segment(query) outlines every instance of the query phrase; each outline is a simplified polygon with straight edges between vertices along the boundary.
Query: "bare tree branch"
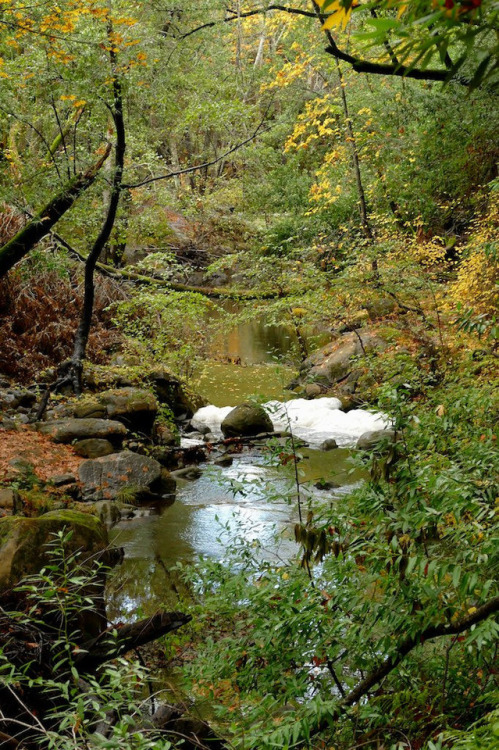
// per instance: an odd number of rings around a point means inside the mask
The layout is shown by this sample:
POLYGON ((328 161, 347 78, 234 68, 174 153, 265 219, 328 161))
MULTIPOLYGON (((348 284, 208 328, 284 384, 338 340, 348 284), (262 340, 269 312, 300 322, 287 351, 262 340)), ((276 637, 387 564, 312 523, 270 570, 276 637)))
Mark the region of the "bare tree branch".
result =
POLYGON ((68 183, 59 194, 54 197, 44 208, 35 215, 33 219, 10 240, 0 248, 0 277, 4 275, 32 249, 36 244, 48 234, 56 223, 72 206, 77 199, 95 180, 99 171, 109 155, 112 146, 108 144, 104 152, 95 163, 85 171, 79 174, 68 183))
POLYGON ((316 17, 313 12, 282 5, 273 4, 264 8, 254 9, 249 11, 236 13, 235 11, 228 10, 231 15, 219 20, 206 23, 187 32, 180 36, 180 39, 184 39, 194 34, 207 28, 211 28, 220 24, 239 20, 239 19, 261 14, 265 14, 266 12, 275 10, 297 15, 308 17, 316 17))
POLYGON ((419 633, 406 637, 399 645, 394 655, 390 656, 378 667, 371 672, 350 692, 341 705, 347 707, 353 705, 366 695, 369 691, 373 687, 394 670, 401 662, 415 647, 435 638, 444 636, 460 634, 499 611, 499 596, 493 598, 478 608, 471 614, 453 624, 445 623, 429 626, 419 633))
POLYGON ((159 176, 148 178, 142 181, 135 183, 124 184, 123 189, 137 188, 155 182, 194 172, 199 170, 208 168, 218 163, 231 154, 237 151, 257 138, 261 134, 269 131, 271 127, 263 128, 263 120, 250 137, 231 148, 218 157, 210 161, 173 172, 170 172, 159 176))
POLYGON ((181 612, 161 612, 137 622, 126 624, 113 630, 105 632, 83 645, 81 652, 75 657, 75 663, 80 673, 94 672, 99 666, 132 650, 153 641, 166 634, 174 631, 191 621, 192 617, 181 612))

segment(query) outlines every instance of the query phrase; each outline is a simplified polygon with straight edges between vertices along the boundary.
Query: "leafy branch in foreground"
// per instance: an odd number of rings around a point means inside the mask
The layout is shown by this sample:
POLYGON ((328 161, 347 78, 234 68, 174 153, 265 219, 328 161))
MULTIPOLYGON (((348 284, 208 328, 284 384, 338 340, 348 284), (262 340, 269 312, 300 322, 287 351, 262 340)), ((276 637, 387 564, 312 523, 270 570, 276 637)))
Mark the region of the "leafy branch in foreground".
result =
POLYGON ((330 502, 303 492, 304 511, 311 520, 304 543, 325 537, 329 551, 316 568, 304 569, 294 562, 262 560, 258 543, 235 542, 224 565, 206 562, 205 567, 187 574, 201 597, 196 619, 204 624, 198 659, 187 667, 190 688, 198 697, 216 702, 220 728, 239 748, 316 747, 321 741, 343 749, 362 742, 375 748, 379 734, 402 734, 408 741, 400 747, 418 746, 430 750, 443 732, 471 725, 493 708, 499 603, 497 587, 497 516, 493 478, 499 468, 493 432, 485 426, 495 406, 490 389, 468 388, 449 381, 424 404, 408 399, 404 388, 385 387, 382 405, 393 418, 399 439, 358 455, 357 460, 370 477, 350 495, 331 496, 330 502))
POLYGON ((67 549, 73 533, 61 530, 48 545, 51 562, 37 574, 25 578, 16 589, 23 606, 22 612, 0 610, 0 740, 5 746, 23 748, 44 748, 56 750, 75 750, 82 747, 92 750, 99 748, 134 750, 167 750, 175 745, 146 721, 149 702, 144 699, 143 686, 147 679, 147 672, 137 661, 123 658, 126 653, 186 624, 191 618, 180 613, 161 613, 145 620, 102 631, 96 638, 84 638, 85 623, 95 622, 96 602, 102 594, 104 569, 97 563, 81 563, 80 552, 67 549))

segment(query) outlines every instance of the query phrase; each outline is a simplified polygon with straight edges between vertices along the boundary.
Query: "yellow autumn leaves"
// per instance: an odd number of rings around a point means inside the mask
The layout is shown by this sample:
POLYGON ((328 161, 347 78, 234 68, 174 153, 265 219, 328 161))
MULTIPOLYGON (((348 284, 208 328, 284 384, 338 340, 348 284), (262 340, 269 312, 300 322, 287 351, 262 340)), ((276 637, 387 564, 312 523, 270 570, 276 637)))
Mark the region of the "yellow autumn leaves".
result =
POLYGON ((323 13, 328 15, 323 27, 326 30, 336 27, 346 28, 353 8, 359 3, 354 0, 324 0, 321 4, 321 9, 323 13))
MULTIPOLYGON (((345 29, 350 19, 351 15, 353 9, 361 5, 360 0, 322 0, 320 7, 323 14, 328 16, 323 25, 323 30, 329 30, 335 27, 345 29)), ((393 0, 390 2, 386 3, 387 7, 398 6, 398 12, 397 17, 400 18, 407 9, 408 3, 404 0, 393 0)))

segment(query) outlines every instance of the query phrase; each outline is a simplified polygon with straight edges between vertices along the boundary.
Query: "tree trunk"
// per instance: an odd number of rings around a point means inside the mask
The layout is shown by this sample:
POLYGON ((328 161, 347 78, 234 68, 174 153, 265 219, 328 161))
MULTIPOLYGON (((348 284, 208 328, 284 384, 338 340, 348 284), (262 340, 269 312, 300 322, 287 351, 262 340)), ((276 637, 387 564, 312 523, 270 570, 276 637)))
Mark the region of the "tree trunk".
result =
POLYGON ((4 275, 30 251, 36 244, 48 234, 57 222, 71 207, 76 200, 94 181, 99 171, 105 162, 112 147, 108 145, 103 155, 87 170, 79 174, 65 186, 63 190, 54 198, 22 229, 8 242, 0 250, 0 278, 4 275))
POLYGON ((81 652, 75 657, 75 664, 80 674, 93 673, 103 664, 145 644, 155 640, 168 633, 176 630, 191 621, 192 617, 181 612, 162 612, 140 621, 124 625, 115 629, 116 635, 106 631, 93 640, 83 644, 81 652))
MULTIPOLYGON (((374 238, 369 222, 366 202, 360 166, 360 162, 356 140, 349 111, 345 88, 346 85, 338 57, 335 57, 337 72, 339 81, 340 95, 352 158, 353 167, 356 183, 359 203, 359 207, 362 230, 370 244, 374 238)), ((315 12, 322 25, 325 19, 316 0, 312 0, 315 12)), ((378 266, 377 259, 373 258, 371 265, 374 277, 378 278, 378 266)), ((330 30, 326 30, 326 35, 330 44, 336 46, 330 30)))
POLYGON ((83 362, 86 352, 91 325, 95 295, 94 274, 99 257, 111 234, 116 218, 122 187, 126 142, 123 109, 123 100, 121 83, 116 73, 117 63, 116 54, 111 50, 110 55, 113 74, 113 106, 112 113, 116 134, 115 159, 111 193, 106 218, 85 263, 84 298, 79 325, 75 337, 74 348, 68 376, 71 380, 74 391, 78 396, 81 392, 81 385, 83 362))
POLYGON ((345 89, 346 86, 342 71, 338 60, 336 58, 336 64, 339 82, 340 93, 344 115, 345 125, 347 130, 357 188, 360 214, 362 228, 366 238, 372 241, 373 236, 369 222, 366 202, 360 167, 360 162, 356 140, 351 121, 345 89))

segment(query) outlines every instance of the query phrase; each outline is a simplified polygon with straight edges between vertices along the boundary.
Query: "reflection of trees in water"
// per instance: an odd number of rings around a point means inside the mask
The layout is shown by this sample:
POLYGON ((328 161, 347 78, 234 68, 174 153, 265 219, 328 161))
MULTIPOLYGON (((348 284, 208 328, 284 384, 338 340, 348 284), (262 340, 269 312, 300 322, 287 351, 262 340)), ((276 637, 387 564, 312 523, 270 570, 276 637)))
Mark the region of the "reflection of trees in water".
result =
POLYGON ((184 597, 187 593, 176 573, 171 571, 171 561, 194 559, 194 548, 188 540, 191 523, 192 509, 179 502, 161 509, 159 514, 138 520, 134 520, 115 528, 112 543, 125 548, 125 560, 109 574, 107 590, 108 611, 111 619, 132 615, 139 611, 145 616, 153 613, 160 607, 174 607, 178 604, 179 596, 184 597))
POLYGON ((260 320, 256 320, 241 324, 226 333, 221 340, 223 355, 233 360, 239 358, 245 364, 254 364, 274 361, 274 357, 292 362, 296 362, 297 352, 297 342, 295 333, 284 326, 266 325, 260 320))
POLYGON ((154 614, 159 608, 166 609, 174 609, 178 607, 189 598, 189 593, 186 587, 178 578, 176 572, 169 570, 158 556, 155 560, 147 559, 127 559, 110 574, 107 587, 107 612, 110 620, 131 619, 154 614))

